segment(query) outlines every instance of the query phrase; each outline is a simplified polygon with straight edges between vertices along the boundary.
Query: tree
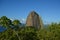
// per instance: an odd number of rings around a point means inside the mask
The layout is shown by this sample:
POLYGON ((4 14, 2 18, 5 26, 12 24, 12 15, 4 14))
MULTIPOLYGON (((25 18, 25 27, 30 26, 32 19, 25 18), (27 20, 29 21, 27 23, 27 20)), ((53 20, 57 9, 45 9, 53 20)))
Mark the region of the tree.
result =
POLYGON ((0 19, 0 25, 5 27, 8 28, 11 24, 12 23, 10 19, 9 20, 6 16, 2 16, 0 19))
POLYGON ((37 34, 35 28, 30 27, 26 27, 22 29, 18 32, 18 36, 19 35, 21 40, 39 40, 37 36, 37 34))
POLYGON ((19 20, 15 20, 11 23, 15 26, 19 26, 20 25, 20 21, 19 20))
POLYGON ((21 24, 19 20, 15 20, 11 23, 15 26, 13 27, 17 29, 18 27, 19 29, 20 24, 21 24))
POLYGON ((19 40, 17 36, 15 31, 12 29, 10 28, 0 34, 0 40, 19 40))

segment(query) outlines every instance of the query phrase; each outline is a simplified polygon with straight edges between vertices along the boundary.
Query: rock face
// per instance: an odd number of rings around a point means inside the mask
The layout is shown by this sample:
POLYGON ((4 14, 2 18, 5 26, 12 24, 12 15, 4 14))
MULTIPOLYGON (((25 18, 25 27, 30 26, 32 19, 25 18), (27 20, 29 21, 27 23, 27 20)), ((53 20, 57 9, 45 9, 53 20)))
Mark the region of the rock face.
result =
POLYGON ((42 28, 43 24, 41 19, 38 14, 34 11, 32 11, 28 16, 26 22, 26 26, 29 26, 34 27, 38 29, 42 28))

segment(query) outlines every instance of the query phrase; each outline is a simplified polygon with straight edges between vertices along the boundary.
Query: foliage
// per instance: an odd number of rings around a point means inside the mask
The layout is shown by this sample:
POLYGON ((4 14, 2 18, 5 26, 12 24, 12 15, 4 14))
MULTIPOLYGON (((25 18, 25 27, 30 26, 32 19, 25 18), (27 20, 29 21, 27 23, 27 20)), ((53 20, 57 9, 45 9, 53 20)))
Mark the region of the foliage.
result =
POLYGON ((2 16, 0 19, 0 25, 5 27, 8 28, 11 24, 12 23, 10 19, 9 20, 6 16, 2 16))
POLYGON ((20 21, 19 20, 15 20, 11 23, 16 26, 20 25, 20 21))
POLYGON ((53 23, 49 24, 47 28, 45 28, 38 30, 35 28, 30 26, 26 27, 27 26, 22 27, 21 28, 19 24, 21 24, 19 20, 14 20, 12 23, 10 19, 9 19, 5 16, 4 16, 0 18, 0 25, 8 27, 9 26, 13 24, 14 28, 9 27, 11 28, 6 28, 8 29, 2 32, 0 32, 0 40, 60 40, 60 23, 56 24, 58 23, 53 23), (13 29, 15 28, 18 30, 13 29), (19 28, 17 28, 17 27, 18 27, 19 28))
POLYGON ((36 30, 34 28, 28 27, 24 27, 26 28, 21 29, 18 34, 20 36, 21 40, 38 40, 36 30))
POLYGON ((19 20, 14 20, 12 23, 14 27, 14 29, 18 30, 17 29, 20 27, 20 23, 21 24, 19 20))

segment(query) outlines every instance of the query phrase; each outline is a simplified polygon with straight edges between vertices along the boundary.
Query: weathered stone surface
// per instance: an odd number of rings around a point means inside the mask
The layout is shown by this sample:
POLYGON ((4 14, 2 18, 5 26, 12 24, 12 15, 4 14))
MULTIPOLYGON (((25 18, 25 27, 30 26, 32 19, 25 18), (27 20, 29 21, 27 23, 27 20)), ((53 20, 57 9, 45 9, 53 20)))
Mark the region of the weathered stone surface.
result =
POLYGON ((26 26, 31 26, 37 28, 38 28, 38 29, 43 27, 43 24, 41 19, 38 14, 34 11, 32 11, 28 16, 26 22, 26 26))

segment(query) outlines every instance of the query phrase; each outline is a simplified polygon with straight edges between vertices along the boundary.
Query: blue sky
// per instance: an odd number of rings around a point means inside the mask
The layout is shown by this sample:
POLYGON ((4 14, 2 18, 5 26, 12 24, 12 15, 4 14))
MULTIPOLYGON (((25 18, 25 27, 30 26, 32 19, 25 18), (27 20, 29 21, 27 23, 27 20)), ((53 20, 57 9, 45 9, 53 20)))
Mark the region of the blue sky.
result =
POLYGON ((53 22, 60 22, 60 0, 0 0, 0 18, 2 16, 6 16, 11 19, 17 19, 25 21, 29 13, 34 10, 35 11, 40 15, 45 25, 46 24, 53 22))

